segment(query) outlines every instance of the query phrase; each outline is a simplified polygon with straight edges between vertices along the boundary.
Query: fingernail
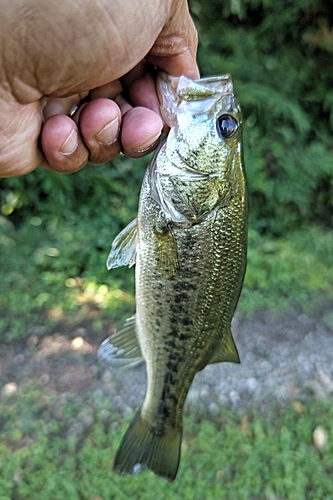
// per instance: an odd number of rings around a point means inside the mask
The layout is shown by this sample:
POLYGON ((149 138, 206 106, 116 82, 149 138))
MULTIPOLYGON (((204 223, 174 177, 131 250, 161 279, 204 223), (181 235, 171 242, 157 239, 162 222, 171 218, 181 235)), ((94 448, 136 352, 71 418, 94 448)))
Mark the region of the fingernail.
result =
POLYGON ((156 145, 159 141, 160 137, 161 134, 159 132, 159 134, 150 139, 146 142, 138 147, 132 149, 136 152, 139 153, 143 153, 156 146, 156 145))
POLYGON ((95 137, 96 141, 104 145, 109 145, 116 141, 117 140, 119 132, 119 122, 118 118, 117 118, 105 125, 100 132, 95 135, 95 137))
POLYGON ((77 133, 75 129, 74 128, 61 147, 60 149, 60 153, 67 155, 74 153, 78 146, 78 137, 77 133))

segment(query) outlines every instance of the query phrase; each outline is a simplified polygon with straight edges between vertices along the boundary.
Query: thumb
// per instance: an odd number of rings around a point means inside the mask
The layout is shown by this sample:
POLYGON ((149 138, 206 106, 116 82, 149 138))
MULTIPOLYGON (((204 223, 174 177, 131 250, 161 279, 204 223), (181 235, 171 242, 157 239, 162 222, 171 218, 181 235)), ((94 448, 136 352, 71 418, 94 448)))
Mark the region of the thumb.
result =
POLYGON ((198 34, 189 12, 188 5, 186 0, 177 0, 173 2, 174 8, 171 17, 162 30, 146 59, 152 64, 174 76, 184 75, 194 79, 199 78, 199 72, 196 60, 196 56, 198 41, 198 34))
POLYGON ((11 99, 10 102, 0 98, 0 114, 1 118, 0 125, 0 177, 5 177, 18 176, 26 174, 33 170, 46 161, 38 147, 38 142, 42 124, 42 116, 39 107, 39 101, 27 104, 21 104, 11 99))

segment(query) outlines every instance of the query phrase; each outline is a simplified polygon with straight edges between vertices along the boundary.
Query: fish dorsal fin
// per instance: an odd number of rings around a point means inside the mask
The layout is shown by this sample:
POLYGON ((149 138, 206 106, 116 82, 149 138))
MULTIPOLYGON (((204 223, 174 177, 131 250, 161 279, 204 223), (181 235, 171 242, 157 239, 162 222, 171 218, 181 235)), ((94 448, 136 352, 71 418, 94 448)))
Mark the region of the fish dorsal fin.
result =
POLYGON ((210 364, 218 363, 223 362, 227 362, 240 363, 240 360, 236 345, 232 336, 231 330, 230 329, 226 339, 227 340, 223 340, 217 350, 214 354, 209 363, 210 364))
POLYGON ((128 319, 122 327, 115 333, 102 342, 98 352, 98 358, 105 363, 108 367, 112 368, 129 367, 137 365, 143 361, 141 349, 136 334, 136 322, 135 316, 128 319))
POLYGON ((130 267, 134 265, 136 260, 136 253, 137 231, 137 219, 135 219, 125 227, 117 236, 112 243, 111 250, 108 257, 107 262, 107 268, 109 269, 128 265, 130 267))

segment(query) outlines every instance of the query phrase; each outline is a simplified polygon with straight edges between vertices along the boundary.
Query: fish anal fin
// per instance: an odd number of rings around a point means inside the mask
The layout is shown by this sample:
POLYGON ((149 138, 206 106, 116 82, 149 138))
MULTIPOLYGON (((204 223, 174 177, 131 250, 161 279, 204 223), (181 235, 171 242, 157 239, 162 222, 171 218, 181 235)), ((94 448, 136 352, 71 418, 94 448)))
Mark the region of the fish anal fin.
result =
POLYGON ((130 267, 135 264, 136 256, 137 228, 137 220, 135 219, 125 227, 117 236, 112 243, 111 250, 108 257, 107 262, 107 268, 109 269, 128 265, 130 267))
POLYGON ((240 363, 240 360, 237 348, 234 341, 231 330, 230 329, 225 340, 223 339, 220 345, 214 354, 209 363, 210 364, 218 363, 223 362, 227 362, 240 363))
POLYGON ((102 342, 98 352, 98 358, 111 368, 130 367, 137 365, 143 361, 141 349, 136 334, 136 324, 135 317, 128 319, 124 325, 115 333, 102 342))
POLYGON ((141 417, 141 409, 140 407, 128 428, 122 440, 115 457, 114 466, 114 471, 122 475, 127 475, 136 473, 143 469, 147 468, 151 470, 156 474, 166 479, 171 482, 175 479, 179 465, 182 429, 175 429, 164 435, 160 435, 154 434, 141 417))

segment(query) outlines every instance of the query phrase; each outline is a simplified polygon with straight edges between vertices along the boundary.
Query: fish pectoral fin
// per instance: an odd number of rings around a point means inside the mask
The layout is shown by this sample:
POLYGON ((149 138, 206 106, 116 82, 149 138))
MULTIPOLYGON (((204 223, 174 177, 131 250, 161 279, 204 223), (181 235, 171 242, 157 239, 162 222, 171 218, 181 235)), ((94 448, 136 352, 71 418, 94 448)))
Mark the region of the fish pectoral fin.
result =
POLYGON ((176 242, 173 234, 171 230, 167 229, 165 232, 161 233, 155 229, 154 233, 155 245, 155 250, 156 260, 159 271, 164 278, 171 279, 178 279, 179 275, 179 267, 178 254, 176 242))
POLYGON ((134 265, 136 260, 137 227, 137 219, 135 219, 125 227, 117 236, 112 243, 111 250, 108 257, 107 262, 107 268, 109 269, 128 265, 130 267, 134 265))
POLYGON ((210 364, 218 363, 223 362, 227 362, 240 363, 239 355, 230 329, 226 339, 227 340, 222 340, 221 344, 211 359, 209 363, 210 364))
POLYGON ((113 368, 128 367, 132 367, 137 365, 143 361, 141 349, 136 334, 136 324, 135 317, 128 319, 125 323, 122 328, 102 342, 97 354, 99 359, 107 364, 107 366, 113 368))
POLYGON ((177 428, 164 435, 156 434, 148 427, 142 418, 140 408, 129 426, 122 440, 116 455, 114 463, 114 471, 122 475, 134 474, 142 469, 147 468, 151 470, 156 474, 166 479, 171 482, 175 479, 177 472, 180 458, 181 438, 182 430, 177 428))

